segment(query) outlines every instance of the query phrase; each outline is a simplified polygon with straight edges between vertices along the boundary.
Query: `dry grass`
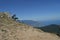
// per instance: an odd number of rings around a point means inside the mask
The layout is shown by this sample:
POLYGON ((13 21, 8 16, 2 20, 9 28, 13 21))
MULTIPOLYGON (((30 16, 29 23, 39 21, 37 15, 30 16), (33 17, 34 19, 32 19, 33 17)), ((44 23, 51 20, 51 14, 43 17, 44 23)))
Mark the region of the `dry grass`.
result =
POLYGON ((5 18, 0 18, 0 40, 60 40, 60 38, 54 34, 46 33, 42 31, 31 27, 31 26, 20 23, 17 22, 12 20, 13 19, 11 19, 7 17, 5 18))

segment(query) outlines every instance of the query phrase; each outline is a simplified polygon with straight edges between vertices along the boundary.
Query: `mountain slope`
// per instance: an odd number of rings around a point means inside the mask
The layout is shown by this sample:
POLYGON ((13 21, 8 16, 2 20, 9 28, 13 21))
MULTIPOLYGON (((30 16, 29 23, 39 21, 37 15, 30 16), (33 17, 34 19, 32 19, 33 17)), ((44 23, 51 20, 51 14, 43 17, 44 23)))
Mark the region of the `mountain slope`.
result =
POLYGON ((42 30, 45 32, 53 33, 56 34, 60 35, 60 25, 52 24, 47 26, 41 27, 35 27, 42 30))
POLYGON ((46 33, 40 30, 34 28, 28 25, 23 24, 15 21, 11 18, 9 17, 5 14, 0 13, 0 40, 60 40, 60 38, 54 34, 48 33, 46 33), (1 17, 1 15, 2 15, 2 16, 1 17))

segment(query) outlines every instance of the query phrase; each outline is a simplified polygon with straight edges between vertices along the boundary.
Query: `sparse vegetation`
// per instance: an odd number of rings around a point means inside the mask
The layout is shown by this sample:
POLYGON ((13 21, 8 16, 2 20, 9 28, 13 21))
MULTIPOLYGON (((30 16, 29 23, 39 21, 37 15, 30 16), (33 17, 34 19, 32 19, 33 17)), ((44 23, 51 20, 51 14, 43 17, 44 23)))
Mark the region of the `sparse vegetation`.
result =
POLYGON ((34 28, 40 29, 45 32, 56 34, 58 36, 60 36, 60 25, 52 24, 47 26, 41 27, 36 27, 34 28))
POLYGON ((12 19, 17 20, 18 18, 18 16, 17 18, 15 13, 12 17, 12 19))
MULTIPOLYGON (((54 34, 53 36, 51 33, 48 33, 44 32, 41 30, 36 29, 31 26, 30 26, 23 24, 20 23, 13 20, 6 16, 5 18, 5 16, 2 18, 0 18, 0 40, 60 40, 60 38, 54 34)), ((3 17, 3 14, 0 15, 1 16, 2 15, 3 17)), ((15 18, 15 17, 16 16, 12 17, 15 18)))

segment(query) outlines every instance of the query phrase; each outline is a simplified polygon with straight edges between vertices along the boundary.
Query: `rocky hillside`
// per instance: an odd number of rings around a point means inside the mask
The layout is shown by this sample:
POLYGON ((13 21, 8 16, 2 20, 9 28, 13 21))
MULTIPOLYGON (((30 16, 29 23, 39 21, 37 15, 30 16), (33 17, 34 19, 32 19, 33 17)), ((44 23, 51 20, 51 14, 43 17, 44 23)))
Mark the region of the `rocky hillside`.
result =
POLYGON ((27 25, 17 22, 10 17, 5 13, 0 13, 0 40, 60 40, 60 39, 57 35, 49 33, 46 33, 40 30, 34 28, 28 25, 27 25))
POLYGON ((60 38, 60 25, 52 24, 51 25, 40 27, 36 27, 34 28, 40 29, 45 32, 53 33, 59 36, 60 38))

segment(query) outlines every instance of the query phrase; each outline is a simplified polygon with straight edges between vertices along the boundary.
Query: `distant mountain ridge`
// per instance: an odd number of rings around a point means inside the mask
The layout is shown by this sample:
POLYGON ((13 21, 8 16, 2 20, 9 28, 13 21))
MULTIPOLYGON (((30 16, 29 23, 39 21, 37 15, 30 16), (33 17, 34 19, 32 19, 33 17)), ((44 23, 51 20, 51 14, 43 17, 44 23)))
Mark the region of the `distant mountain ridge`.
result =
POLYGON ((34 26, 34 27, 42 30, 42 31, 52 33, 60 35, 60 20, 50 21, 41 22, 43 21, 39 22, 41 21, 37 21, 27 20, 23 20, 22 23, 23 23, 34 26), (42 26, 41 25, 42 22, 42 26))
POLYGON ((28 20, 20 20, 20 22, 30 25, 35 27, 39 27, 46 26, 52 24, 60 24, 60 20, 56 20, 44 21, 40 21, 28 20))
POLYGON ((57 20, 53 20, 45 21, 40 21, 44 26, 52 24, 55 24, 60 25, 60 20, 58 18, 57 20))
POLYGON ((31 20, 21 20, 19 21, 28 25, 30 25, 36 27, 40 27, 41 26, 40 22, 31 20))
POLYGON ((53 33, 59 35, 60 37, 60 25, 52 24, 47 26, 41 27, 35 27, 39 29, 40 29, 45 32, 53 33))

